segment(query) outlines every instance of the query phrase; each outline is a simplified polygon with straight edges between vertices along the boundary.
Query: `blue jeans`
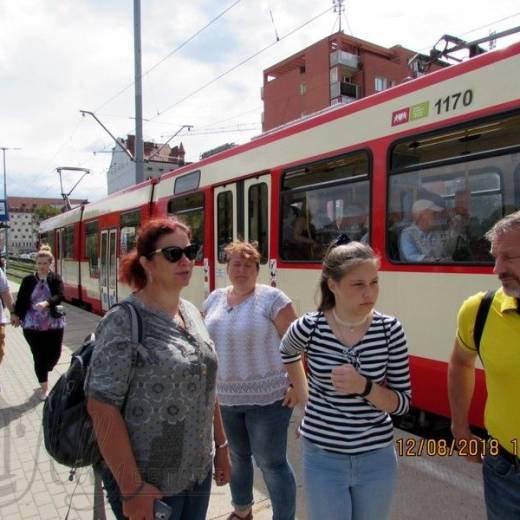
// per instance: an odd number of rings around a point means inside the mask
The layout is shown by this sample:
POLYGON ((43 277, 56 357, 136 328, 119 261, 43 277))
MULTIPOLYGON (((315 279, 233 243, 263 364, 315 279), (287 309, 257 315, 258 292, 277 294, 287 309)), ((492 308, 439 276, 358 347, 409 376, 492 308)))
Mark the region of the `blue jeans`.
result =
POLYGON ((520 519, 520 465, 515 466, 500 456, 485 455, 483 465, 484 491, 488 520, 516 520, 520 519))
MULTIPOLYGON (((209 502, 211 487, 211 471, 205 480, 200 484, 194 485, 192 489, 187 490, 178 494, 163 497, 161 500, 171 506, 173 510, 168 520, 205 520, 209 502)), ((117 520, 127 520, 123 513, 121 495, 118 485, 115 479, 107 466, 103 462, 101 470, 103 485, 112 510, 117 520)))
POLYGON ((229 443, 232 464, 230 485, 233 505, 237 511, 248 511, 253 503, 253 457, 261 470, 271 501, 273 512, 273 520, 293 520, 295 515, 296 483, 294 473, 287 459, 287 432, 292 409, 281 405, 282 401, 278 401, 270 405, 262 406, 221 406, 221 410, 224 426, 229 443))
POLYGON ((324 450, 303 438, 303 462, 304 492, 308 520, 384 520, 389 518, 392 500, 394 493, 397 475, 397 461, 394 445, 355 455, 342 454, 324 450))

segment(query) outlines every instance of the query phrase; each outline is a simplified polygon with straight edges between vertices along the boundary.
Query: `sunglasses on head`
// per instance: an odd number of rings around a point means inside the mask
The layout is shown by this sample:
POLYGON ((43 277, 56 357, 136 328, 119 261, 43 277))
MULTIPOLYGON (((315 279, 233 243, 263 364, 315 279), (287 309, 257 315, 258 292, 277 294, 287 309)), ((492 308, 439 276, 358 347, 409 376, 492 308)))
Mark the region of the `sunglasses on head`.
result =
POLYGON ((195 259, 197 255, 198 249, 198 244, 191 244, 183 248, 176 246, 170 246, 155 250, 150 255, 162 253, 165 259, 173 263, 178 262, 181 258, 183 254, 187 257, 190 261, 195 259))

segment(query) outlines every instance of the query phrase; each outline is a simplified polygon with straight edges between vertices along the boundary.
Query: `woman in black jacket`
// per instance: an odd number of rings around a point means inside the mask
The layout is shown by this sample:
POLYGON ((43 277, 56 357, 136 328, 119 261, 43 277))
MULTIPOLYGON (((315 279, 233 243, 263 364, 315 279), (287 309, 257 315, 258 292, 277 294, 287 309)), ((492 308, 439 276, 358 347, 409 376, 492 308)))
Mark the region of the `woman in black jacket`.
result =
POLYGON ((49 247, 43 245, 35 258, 37 272, 27 276, 22 280, 15 305, 14 311, 11 315, 11 321, 14 326, 22 325, 24 335, 31 349, 34 361, 34 369, 41 387, 40 397, 43 401, 47 397, 48 385, 48 372, 52 370, 60 358, 65 321, 63 311, 59 305, 63 298, 63 283, 60 276, 49 269, 54 259, 49 247))

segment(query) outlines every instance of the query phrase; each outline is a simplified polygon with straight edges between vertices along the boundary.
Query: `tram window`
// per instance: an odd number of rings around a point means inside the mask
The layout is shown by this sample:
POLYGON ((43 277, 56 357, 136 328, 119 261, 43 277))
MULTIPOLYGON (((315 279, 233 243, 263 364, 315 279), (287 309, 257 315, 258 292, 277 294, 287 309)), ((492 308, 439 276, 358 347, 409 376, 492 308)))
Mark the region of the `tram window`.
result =
POLYGON ((141 219, 141 213, 140 208, 132 211, 121 214, 120 219, 120 252, 121 256, 125 255, 135 247, 136 243, 136 238, 141 219))
POLYGON ((412 172, 391 176, 389 186, 389 210, 387 235, 388 253, 392 260, 410 263, 425 262, 464 263, 491 263, 492 259, 489 253, 489 245, 484 235, 498 219, 518 208, 518 200, 514 200, 513 175, 515 166, 520 165, 520 152, 473 160, 456 164, 441 165, 412 172), (426 206, 434 211, 423 213, 426 206))
POLYGON ((425 262, 462 263, 480 264, 493 262, 484 235, 500 217, 518 209, 520 204, 515 176, 520 166, 520 114, 502 115, 421 136, 417 136, 398 143, 392 148, 390 156, 389 207, 387 235, 387 249, 391 260, 410 263, 425 262), (426 205, 424 201, 434 203, 433 215, 412 210, 426 205))
POLYGON ((63 258, 70 259, 74 258, 74 230, 73 226, 67 226, 64 228, 63 237, 64 245, 63 258))
POLYGON ((140 208, 135 210, 120 214, 120 227, 138 227, 140 223, 141 219, 141 212, 140 208))
POLYGON ((183 196, 176 197, 170 200, 168 204, 168 216, 174 216, 185 223, 191 228, 192 234, 192 241, 200 246, 197 255, 196 260, 201 261, 203 257, 204 227, 204 194, 201 192, 183 196))
POLYGON ((200 182, 200 170, 198 170, 176 178, 174 185, 174 194, 177 195, 190 191, 198 189, 200 182))
POLYGON ((233 237, 234 233, 233 228, 233 196, 232 192, 228 190, 218 194, 217 199, 217 253, 219 263, 225 263, 225 254, 224 249, 226 245, 233 241, 233 237))
POLYGON ((120 227, 120 255, 123 256, 130 252, 134 248, 136 244, 137 228, 133 226, 120 227))
POLYGON ((100 285, 105 288, 108 284, 108 270, 107 257, 106 253, 108 246, 108 233, 109 232, 105 231, 101 233, 101 248, 102 256, 101 254, 100 285))
POLYGON ((465 126, 412 138, 395 145, 391 153, 391 170, 395 171, 435 161, 461 158, 472 154, 492 151, 496 152, 503 151, 508 148, 520 146, 520 115, 516 114, 504 117, 496 118, 478 123, 472 123, 465 126))
POLYGON ((514 175, 514 181, 515 201, 515 205, 520 208, 520 164, 516 167, 514 175))
POLYGON ((86 224, 85 254, 86 258, 88 259, 89 265, 89 272, 91 277, 97 277, 99 274, 99 267, 98 263, 99 259, 98 236, 99 228, 97 220, 86 224))
POLYGON ((350 239, 368 243, 369 239, 369 202, 370 198, 369 165, 368 152, 362 151, 337 158, 286 171, 283 176, 281 197, 282 217, 280 229, 280 255, 283 260, 304 261, 321 261, 326 248, 339 234, 346 234, 350 239))
POLYGON ((258 248, 261 254, 261 263, 266 264, 268 257, 268 189, 266 183, 260 183, 249 186, 248 194, 248 210, 249 220, 248 224, 249 236, 249 241, 256 241, 258 244, 258 248))

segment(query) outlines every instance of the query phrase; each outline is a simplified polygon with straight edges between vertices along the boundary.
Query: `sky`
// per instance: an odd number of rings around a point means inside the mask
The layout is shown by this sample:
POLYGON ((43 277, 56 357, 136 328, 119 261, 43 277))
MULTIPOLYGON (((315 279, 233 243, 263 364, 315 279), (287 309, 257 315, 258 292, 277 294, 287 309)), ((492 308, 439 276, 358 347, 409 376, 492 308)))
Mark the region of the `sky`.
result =
MULTIPOLYGON (((57 167, 80 167, 92 170, 77 186, 70 197, 97 200, 106 195, 106 175, 114 142, 91 116, 81 116, 80 110, 92 111, 116 138, 135 133, 134 106, 133 1, 126 0, 0 0, 0 147, 13 148, 5 152, 8 195, 47 197, 59 197, 61 191, 57 167)), ((193 0, 186 2, 159 0, 141 0, 141 24, 143 87, 143 133, 146 140, 164 142, 180 130, 170 145, 184 144, 187 161, 197 161, 202 152, 225 143, 243 143, 261 133, 261 126, 263 70, 338 30, 340 16, 333 11, 332 0, 193 0), (191 131, 181 130, 184 125, 194 125, 191 131)), ((520 7, 517 0, 438 0, 434 3, 417 0, 346 0, 341 21, 344 33, 387 47, 399 44, 416 51, 427 52, 446 33, 470 41, 520 25, 520 7)), ((79 172, 63 172, 64 190, 68 192, 79 179, 79 172)), ((497 48, 520 40, 519 34, 497 41, 497 48)))

